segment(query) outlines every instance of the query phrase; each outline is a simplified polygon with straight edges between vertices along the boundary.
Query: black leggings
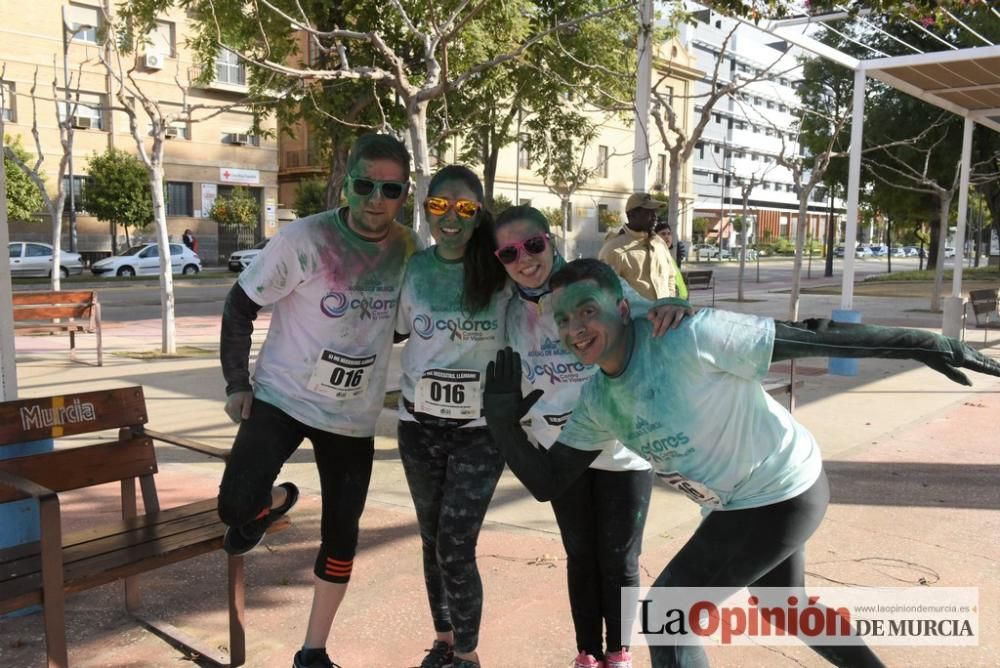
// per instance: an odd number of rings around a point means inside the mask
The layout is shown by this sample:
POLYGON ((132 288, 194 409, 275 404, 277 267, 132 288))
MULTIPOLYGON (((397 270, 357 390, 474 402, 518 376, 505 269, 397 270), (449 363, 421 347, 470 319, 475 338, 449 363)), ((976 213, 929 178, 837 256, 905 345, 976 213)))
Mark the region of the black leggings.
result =
MULTIPOLYGON (((743 510, 712 512, 654 582, 654 587, 751 587, 804 588, 804 544, 819 525, 829 502, 829 486, 824 472, 820 477, 811 488, 794 498, 771 505, 743 510)), ((708 667, 707 657, 701 646, 650 646, 653 668, 681 667, 685 668, 708 667)), ((812 649, 836 666, 866 667, 883 665, 867 646, 812 646, 812 649)))
POLYGON ((639 558, 653 480, 651 471, 610 471, 587 469, 563 494, 551 502, 567 555, 567 572, 568 588, 578 650, 592 655, 599 660, 604 660, 604 634, 606 629, 608 653, 622 649, 620 588, 639 586, 639 558))
POLYGON ((454 631, 454 648, 461 653, 476 650, 483 603, 482 584, 476 562, 476 546, 484 517, 504 466, 504 461, 487 428, 433 427, 401 420, 398 427, 399 451, 416 512, 421 534, 425 583, 435 630, 441 632, 454 631))
POLYGON ((306 437, 312 442, 322 493, 321 544, 314 566, 316 576, 328 582, 345 583, 349 581, 357 546, 360 518, 364 508, 371 475, 374 450, 374 438, 355 438, 331 433, 305 425, 271 404, 254 399, 250 418, 241 422, 220 486, 218 512, 223 522, 229 526, 242 527, 257 521, 270 506, 272 487, 283 465, 306 437))

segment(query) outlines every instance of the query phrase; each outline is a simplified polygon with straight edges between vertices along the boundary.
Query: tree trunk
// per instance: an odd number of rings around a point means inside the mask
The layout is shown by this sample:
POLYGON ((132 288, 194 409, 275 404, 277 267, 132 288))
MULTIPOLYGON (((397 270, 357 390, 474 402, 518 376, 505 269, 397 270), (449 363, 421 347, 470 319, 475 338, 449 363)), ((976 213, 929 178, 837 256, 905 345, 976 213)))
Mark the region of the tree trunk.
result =
POLYGON ((793 265, 792 286, 789 311, 789 320, 794 321, 798 320, 802 262, 808 205, 808 197, 811 189, 802 189, 800 193, 798 220, 796 226, 795 252, 793 265))
POLYGON ((679 151, 670 151, 668 161, 669 161, 668 168, 669 170, 667 187, 668 199, 668 220, 675 239, 675 245, 681 238, 681 230, 679 224, 680 200, 680 175, 682 170, 679 158, 679 151))
POLYGON ((571 255, 572 251, 569 235, 569 216, 571 208, 571 201, 569 197, 563 197, 561 200, 562 218, 563 238, 563 246, 562 253, 564 258, 569 262, 573 259, 571 255))
POLYGON ((927 246, 927 260, 925 268, 929 269, 932 266, 936 265, 938 252, 942 245, 938 242, 939 237, 940 221, 938 212, 934 212, 928 226, 928 234, 929 240, 927 246))
POLYGON ((952 194, 951 192, 939 196, 940 208, 940 217, 936 258, 934 284, 930 309, 935 312, 941 310, 941 299, 943 283, 943 270, 945 251, 947 244, 947 234, 950 206, 952 199, 952 194))
POLYGON ((424 221, 422 202, 426 199, 430 177, 429 153, 427 138, 427 101, 417 101, 414 97, 407 106, 407 112, 408 130, 411 142, 410 150, 412 154, 415 184, 413 214, 413 230, 425 244, 429 241, 430 237, 428 228, 424 221))
MULTIPOLYGON (((117 255, 117 223, 111 220, 110 224, 111 250, 112 255, 117 255)), ((127 234, 127 226, 125 226, 126 232, 127 234)))
MULTIPOLYGON (((488 152, 484 156, 484 161, 483 165, 484 173, 483 183, 484 187, 484 198, 486 203, 493 205, 495 182, 497 168, 500 148, 495 140, 490 143, 488 152)), ((518 202, 512 203, 516 206, 518 202)))
POLYGON ((825 277, 832 277, 833 275, 835 232, 833 221, 834 193, 834 188, 830 187, 830 207, 827 221, 826 240, 826 251, 824 274, 825 277))
MULTIPOLYGON (((152 194, 154 219, 159 250, 161 298, 161 329, 162 339, 161 352, 165 354, 176 354, 176 336, 174 300, 171 261, 163 185, 164 181, 164 169, 162 163, 162 148, 158 149, 154 146, 153 166, 148 169, 152 194)), ((158 141, 154 138, 154 144, 158 141)))
POLYGON ((326 206, 328 210, 337 208, 340 204, 343 185, 346 176, 349 148, 342 143, 338 143, 332 148, 330 156, 326 195, 326 206))
POLYGON ((743 196, 741 219, 741 244, 740 261, 738 275, 738 293, 737 298, 738 302, 744 302, 744 279, 746 255, 748 243, 747 226, 747 218, 749 193, 743 196))
POLYGON ((53 202, 49 209, 49 218, 52 222, 52 274, 49 278, 52 285, 52 289, 57 292, 61 289, 62 277, 62 273, 59 269, 59 257, 62 252, 62 211, 60 211, 60 207, 53 202))

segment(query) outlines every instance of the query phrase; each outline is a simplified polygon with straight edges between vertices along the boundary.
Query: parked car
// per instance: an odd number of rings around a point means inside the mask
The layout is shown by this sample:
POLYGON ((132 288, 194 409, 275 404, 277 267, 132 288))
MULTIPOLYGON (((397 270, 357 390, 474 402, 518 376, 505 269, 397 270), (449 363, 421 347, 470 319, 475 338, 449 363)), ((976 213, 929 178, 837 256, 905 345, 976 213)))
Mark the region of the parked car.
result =
POLYGON ((919 255, 919 251, 917 247, 913 246, 905 246, 903 249, 907 257, 916 257, 919 255))
POLYGON ((891 254, 894 257, 905 257, 907 254, 905 248, 897 246, 893 246, 891 254))
POLYGON ((834 247, 834 257, 844 258, 845 254, 845 248, 843 244, 834 247))
POLYGON ((267 244, 270 239, 265 239, 251 248, 237 251, 231 254, 228 260, 228 267, 230 271, 240 272, 244 269, 248 267, 253 260, 267 244))
MULTIPOLYGON (((38 242, 9 242, 8 247, 12 277, 51 277, 53 269, 53 248, 50 244, 38 242)), ((60 250, 60 258, 59 267, 62 277, 81 274, 83 270, 81 255, 77 253, 60 250)))
POLYGON ((888 255, 888 250, 887 246, 881 245, 875 245, 870 247, 871 254, 876 257, 883 257, 888 255))
POLYGON ((693 244, 693 251, 696 259, 707 258, 719 257, 719 250, 717 246, 710 244, 702 244, 693 244))
MULTIPOLYGON (((730 250, 732 258, 733 259, 738 261, 741 255, 742 249, 740 246, 733 246, 730 250)), ((752 248, 748 248, 746 251, 746 260, 751 261, 756 260, 758 254, 756 250, 752 248)))
POLYGON ((946 246, 944 250, 944 258, 950 258, 955 257, 956 252, 954 247, 946 246))
POLYGON ((859 244, 856 248, 855 253, 856 258, 862 258, 871 257, 873 253, 871 247, 867 245, 863 244, 859 244))
MULTIPOLYGON (((117 276, 131 277, 138 275, 159 275, 160 271, 158 243, 151 243, 134 246, 118 255, 103 259, 93 264, 91 270, 95 275, 104 277, 117 276)), ((199 273, 201 269, 201 261, 198 255, 180 243, 170 243, 172 273, 190 275, 199 273)))

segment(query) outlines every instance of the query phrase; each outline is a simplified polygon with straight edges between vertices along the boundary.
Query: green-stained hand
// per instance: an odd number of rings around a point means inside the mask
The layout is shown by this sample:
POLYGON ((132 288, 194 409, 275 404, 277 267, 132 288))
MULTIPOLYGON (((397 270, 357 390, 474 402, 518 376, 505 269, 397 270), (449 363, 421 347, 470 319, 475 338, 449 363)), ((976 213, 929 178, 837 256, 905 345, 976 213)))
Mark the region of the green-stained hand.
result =
POLYGON ((1000 376, 1000 361, 983 355, 969 346, 953 338, 944 337, 951 348, 950 360, 942 356, 928 356, 922 360, 928 366, 941 373, 953 381, 970 387, 973 383, 958 369, 963 368, 980 373, 995 376, 1000 376))
POLYGON ((544 393, 540 390, 534 390, 526 397, 522 397, 521 384, 522 372, 520 355, 509 347, 498 351, 495 362, 490 362, 487 367, 483 400, 484 404, 484 414, 488 423, 518 422, 544 393))

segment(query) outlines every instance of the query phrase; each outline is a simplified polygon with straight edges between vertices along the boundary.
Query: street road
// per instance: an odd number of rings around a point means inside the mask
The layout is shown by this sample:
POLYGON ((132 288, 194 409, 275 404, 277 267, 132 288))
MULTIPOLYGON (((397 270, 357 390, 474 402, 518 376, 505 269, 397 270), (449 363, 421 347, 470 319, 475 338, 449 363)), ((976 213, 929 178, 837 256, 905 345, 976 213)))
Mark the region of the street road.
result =
MULTIPOLYGON (((159 286, 151 281, 141 279, 130 285, 120 281, 104 284, 97 280, 77 286, 81 289, 99 289, 103 318, 106 323, 158 318, 160 314, 159 286)), ((237 275, 226 271, 211 270, 214 277, 190 281, 177 278, 180 284, 175 284, 176 316, 190 316, 221 315, 224 300, 237 275)), ((746 263, 744 288, 747 293, 784 289, 790 286, 792 270, 792 259, 763 259, 759 264, 760 282, 757 281, 758 262, 746 263)), ((682 270, 711 269, 715 272, 717 292, 721 294, 736 292, 739 262, 734 261, 705 261, 698 263, 684 263, 682 270)), ((803 285, 840 284, 843 260, 834 260, 834 277, 823 277, 824 262, 822 258, 813 257, 811 279, 807 273, 808 259, 803 266, 803 285)), ((855 270, 857 278, 888 271, 886 258, 855 259, 855 270)), ((892 258, 893 272, 918 269, 918 260, 914 258, 892 258)), ((36 285, 19 285, 17 289, 44 289, 36 285)), ((953 260, 947 258, 945 265, 950 268, 953 260)))

